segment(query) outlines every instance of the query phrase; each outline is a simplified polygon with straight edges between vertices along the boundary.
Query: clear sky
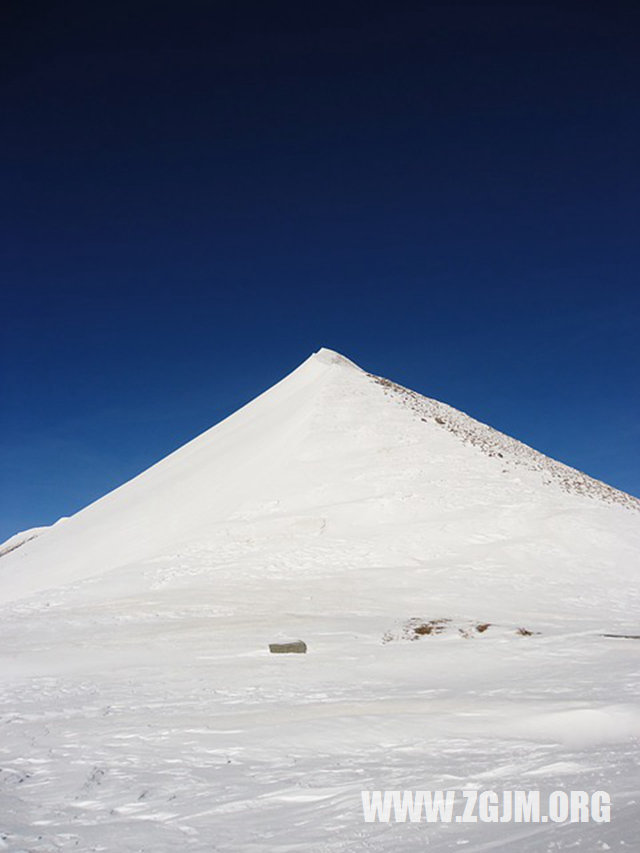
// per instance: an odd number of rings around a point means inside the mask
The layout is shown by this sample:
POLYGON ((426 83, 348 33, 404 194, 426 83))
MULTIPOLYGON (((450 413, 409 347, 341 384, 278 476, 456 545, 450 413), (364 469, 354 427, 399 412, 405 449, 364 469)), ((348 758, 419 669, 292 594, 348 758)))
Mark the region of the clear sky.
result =
POLYGON ((17 3, 4 14, 0 57, 1 313, 0 537, 71 514, 158 460, 269 386, 320 346, 336 348, 366 368, 444 401, 612 485, 640 495, 639 367, 640 13, 634 4, 345 3, 129 3, 17 3))

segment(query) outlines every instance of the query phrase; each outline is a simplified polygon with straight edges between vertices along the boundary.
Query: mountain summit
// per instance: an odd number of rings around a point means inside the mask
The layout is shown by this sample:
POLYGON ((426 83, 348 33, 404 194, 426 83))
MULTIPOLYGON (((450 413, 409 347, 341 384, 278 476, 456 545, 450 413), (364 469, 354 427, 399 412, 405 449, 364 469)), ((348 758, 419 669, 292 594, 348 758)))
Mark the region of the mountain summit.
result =
POLYGON ((384 532, 402 528, 405 547, 413 540, 418 553, 444 529, 452 532, 446 548, 463 549, 485 537, 508 543, 511 535, 534 535, 541 547, 537 516, 561 504, 563 513, 605 518, 607 504, 637 511, 640 501, 541 454, 446 405, 368 373, 337 352, 323 347, 265 393, 141 474, 57 526, 10 539, 0 563, 1 601, 72 583, 82 582, 137 561, 145 561, 209 538, 226 540, 234 526, 257 527, 268 537, 269 529, 321 535, 327 543, 335 536, 357 536, 362 541, 380 542, 384 532))

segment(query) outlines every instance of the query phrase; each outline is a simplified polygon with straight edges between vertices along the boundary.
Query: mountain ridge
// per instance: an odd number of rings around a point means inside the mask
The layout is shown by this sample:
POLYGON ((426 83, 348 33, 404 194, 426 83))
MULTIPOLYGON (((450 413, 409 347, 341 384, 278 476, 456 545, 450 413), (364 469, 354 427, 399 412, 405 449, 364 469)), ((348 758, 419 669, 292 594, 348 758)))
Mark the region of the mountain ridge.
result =
POLYGON ((421 394, 383 377, 367 372, 368 377, 383 387, 386 393, 394 392, 402 402, 419 415, 428 415, 437 423, 457 436, 464 442, 474 445, 490 456, 501 456, 501 451, 509 448, 516 463, 527 466, 531 470, 546 470, 567 492, 600 499, 609 503, 615 503, 640 512, 640 499, 570 466, 495 428, 450 405, 421 394))

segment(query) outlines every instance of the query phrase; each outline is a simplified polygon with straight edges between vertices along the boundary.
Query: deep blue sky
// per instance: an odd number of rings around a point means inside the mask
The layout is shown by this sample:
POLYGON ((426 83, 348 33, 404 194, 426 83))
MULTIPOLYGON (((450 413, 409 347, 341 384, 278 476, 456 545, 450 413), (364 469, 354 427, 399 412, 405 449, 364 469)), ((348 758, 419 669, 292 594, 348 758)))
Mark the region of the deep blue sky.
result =
POLYGON ((640 17, 631 4, 349 3, 341 9, 324 3, 130 3, 18 3, 2 20, 0 137, 2 330, 1 335, 0 541, 15 531, 71 514, 193 437, 272 384, 322 344, 343 352, 363 366, 454 405, 548 453, 632 493, 640 494, 638 375, 640 371, 639 104, 640 17))

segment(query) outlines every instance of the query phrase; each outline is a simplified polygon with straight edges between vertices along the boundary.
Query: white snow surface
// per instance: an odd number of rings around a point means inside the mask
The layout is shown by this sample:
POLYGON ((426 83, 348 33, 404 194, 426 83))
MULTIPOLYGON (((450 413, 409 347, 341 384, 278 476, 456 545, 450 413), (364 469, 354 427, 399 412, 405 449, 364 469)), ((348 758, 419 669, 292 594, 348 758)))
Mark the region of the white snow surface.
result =
POLYGON ((640 641, 601 635, 640 635, 640 503, 633 498, 552 460, 451 408, 365 372, 339 354, 323 349, 258 398, 145 472, 60 524, 18 535, 0 548, 0 851, 206 851, 483 851, 636 850, 640 833, 640 641), (468 789, 607 790, 614 799, 609 824, 486 824, 364 823, 360 790, 468 789), (269 642, 304 639, 306 655, 269 655, 269 642))

